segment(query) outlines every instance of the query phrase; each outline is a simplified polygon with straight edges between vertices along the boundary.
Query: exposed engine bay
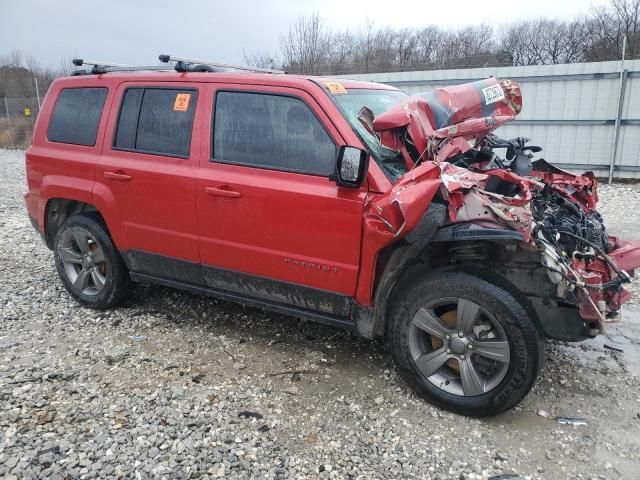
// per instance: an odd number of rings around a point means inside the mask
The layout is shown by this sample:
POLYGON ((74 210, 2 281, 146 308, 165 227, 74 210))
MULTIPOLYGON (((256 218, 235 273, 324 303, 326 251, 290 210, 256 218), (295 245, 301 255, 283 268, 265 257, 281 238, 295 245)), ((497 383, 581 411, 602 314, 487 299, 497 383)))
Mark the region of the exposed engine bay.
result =
POLYGON ((603 331, 607 322, 618 320, 621 305, 631 297, 624 285, 631 281, 634 268, 640 267, 640 243, 622 241, 608 234, 602 217, 597 211, 597 180, 591 172, 578 175, 557 168, 541 158, 533 160, 542 149, 523 137, 505 141, 492 132, 514 118, 522 110, 522 97, 519 85, 514 81, 490 79, 477 82, 438 89, 428 94, 411 97, 376 117, 365 106, 357 117, 367 130, 378 138, 381 145, 396 155, 395 161, 403 164, 406 171, 398 180, 391 191, 369 204, 369 223, 381 238, 387 233, 388 240, 405 235, 415 227, 429 202, 438 197, 448 205, 447 225, 463 224, 486 230, 511 230, 518 233, 521 244, 539 253, 539 263, 546 271, 546 277, 555 287, 555 300, 575 307, 593 335, 603 331))

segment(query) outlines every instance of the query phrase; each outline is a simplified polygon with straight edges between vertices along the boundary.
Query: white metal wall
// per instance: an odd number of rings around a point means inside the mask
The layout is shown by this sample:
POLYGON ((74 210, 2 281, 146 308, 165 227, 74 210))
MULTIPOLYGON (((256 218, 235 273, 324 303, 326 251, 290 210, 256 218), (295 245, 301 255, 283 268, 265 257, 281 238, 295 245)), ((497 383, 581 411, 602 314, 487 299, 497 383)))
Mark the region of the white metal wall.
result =
MULTIPOLYGON (((562 167, 575 170, 592 169, 600 176, 607 176, 612 156, 620 86, 621 61, 517 67, 500 67, 430 71, 359 74, 352 74, 344 77, 390 84, 411 94, 427 91, 437 87, 468 82, 492 76, 519 81, 523 91, 523 109, 517 119, 497 131, 498 135, 508 138, 523 135, 544 148, 543 155, 547 160, 562 167)), ((614 173, 615 177, 640 178, 640 60, 624 61, 625 78, 624 95, 614 173)))

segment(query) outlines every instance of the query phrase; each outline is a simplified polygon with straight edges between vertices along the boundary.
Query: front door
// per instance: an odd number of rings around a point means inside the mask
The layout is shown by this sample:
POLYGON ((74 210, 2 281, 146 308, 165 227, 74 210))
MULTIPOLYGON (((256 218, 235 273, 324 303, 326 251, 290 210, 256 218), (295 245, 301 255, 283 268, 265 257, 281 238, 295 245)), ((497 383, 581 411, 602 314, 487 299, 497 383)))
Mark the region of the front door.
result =
POLYGON ((362 211, 367 188, 356 189, 340 188, 329 177, 334 173, 338 145, 344 143, 327 117, 310 95, 296 89, 257 86, 245 91, 217 86, 210 91, 207 100, 213 103, 212 124, 204 129, 211 134, 209 155, 203 156, 196 190, 200 247, 204 282, 211 287, 238 292, 276 302, 337 315, 348 315, 350 299, 355 293, 360 255, 362 211))

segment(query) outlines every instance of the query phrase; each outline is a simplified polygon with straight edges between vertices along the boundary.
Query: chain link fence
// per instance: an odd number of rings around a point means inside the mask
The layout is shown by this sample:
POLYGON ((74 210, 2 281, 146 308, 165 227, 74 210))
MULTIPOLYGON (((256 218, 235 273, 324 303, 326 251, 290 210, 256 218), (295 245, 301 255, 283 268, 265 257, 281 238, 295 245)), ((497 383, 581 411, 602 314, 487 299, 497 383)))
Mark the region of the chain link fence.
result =
POLYGON ((16 98, 0 97, 0 148, 9 148, 22 149, 26 148, 30 145, 36 118, 39 112, 39 99, 35 97, 16 98))
POLYGON ((11 62, 0 63, 0 148, 6 148, 23 149, 28 147, 31 143, 35 122, 40 109, 41 102, 56 74, 25 64, 20 58, 16 58, 11 62))

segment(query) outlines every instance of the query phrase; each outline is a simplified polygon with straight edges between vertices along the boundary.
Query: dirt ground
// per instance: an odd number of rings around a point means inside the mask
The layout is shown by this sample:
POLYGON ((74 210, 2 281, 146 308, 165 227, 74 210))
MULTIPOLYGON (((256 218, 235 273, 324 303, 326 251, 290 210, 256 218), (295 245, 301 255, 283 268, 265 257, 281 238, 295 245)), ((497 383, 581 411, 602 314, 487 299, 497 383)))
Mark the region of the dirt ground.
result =
MULTIPOLYGON (((382 343, 354 339, 345 332, 307 322, 158 287, 140 286, 124 307, 102 313, 83 309, 69 298, 57 278, 51 254, 33 231, 21 202, 25 184, 22 152, 0 151, 0 478, 211 478, 424 478, 453 479, 520 478, 543 479, 636 479, 640 470, 640 306, 626 306, 621 324, 611 325, 606 336, 578 344, 548 342, 546 365, 533 391, 516 409, 491 419, 470 419, 440 410, 417 398, 399 378, 382 343), (557 416, 581 417, 587 425, 560 425, 557 416)), ((601 188, 602 211, 612 232, 640 239, 640 186, 616 185, 601 188)))

